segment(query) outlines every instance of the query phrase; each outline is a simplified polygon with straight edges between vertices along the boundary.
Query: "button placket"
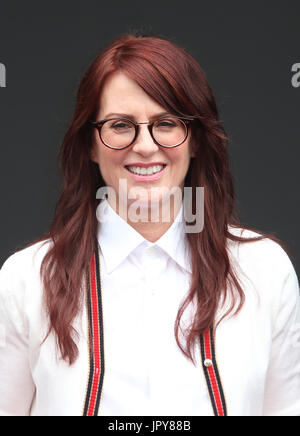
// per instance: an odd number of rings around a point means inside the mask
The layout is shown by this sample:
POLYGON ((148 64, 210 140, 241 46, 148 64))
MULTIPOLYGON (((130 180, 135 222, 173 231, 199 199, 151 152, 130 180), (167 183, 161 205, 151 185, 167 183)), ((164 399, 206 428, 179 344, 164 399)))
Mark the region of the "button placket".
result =
MULTIPOLYGON (((161 328, 159 319, 156 318, 158 300, 157 285, 159 269, 156 247, 148 246, 144 251, 142 256, 145 281, 145 319, 144 321, 147 327, 147 331, 146 335, 147 339, 148 361, 148 374, 149 396, 149 408, 152 409, 155 404, 154 397, 157 375, 157 352, 156 354, 157 345, 160 339, 161 333, 161 328)), ((154 407, 153 412, 154 414, 155 409, 154 407)))
POLYGON ((149 292, 152 297, 155 296, 156 292, 155 284, 153 282, 154 277, 153 276, 153 271, 155 270, 154 266, 155 262, 155 247, 151 246, 146 249, 146 279, 149 292))

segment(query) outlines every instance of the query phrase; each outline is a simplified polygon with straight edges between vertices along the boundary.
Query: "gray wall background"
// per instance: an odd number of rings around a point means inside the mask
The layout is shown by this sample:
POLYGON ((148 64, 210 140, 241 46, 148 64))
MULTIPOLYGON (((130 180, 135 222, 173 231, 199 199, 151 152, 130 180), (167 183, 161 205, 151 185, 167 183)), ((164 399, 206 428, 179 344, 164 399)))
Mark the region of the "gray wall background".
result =
MULTIPOLYGON (((226 130, 231 139, 229 146, 240 217, 246 225, 274 234, 288 245, 298 276, 300 272, 299 225, 299 173, 300 87, 292 86, 292 66, 300 61, 300 2, 292 0, 284 1, 172 1, 168 0, 147 2, 135 1, 46 1, 38 2, 26 1, 0 2, 0 62, 6 66, 6 87, 0 87, 0 143, 1 147, 0 180, 1 209, 0 220, 0 265, 18 247, 41 235, 49 226, 52 219, 60 182, 57 156, 62 139, 72 114, 78 84, 86 68, 99 51, 116 37, 133 29, 140 28, 171 39, 191 52, 203 68, 213 89, 226 130)), ((300 79, 294 78, 294 85, 300 85, 300 79)))

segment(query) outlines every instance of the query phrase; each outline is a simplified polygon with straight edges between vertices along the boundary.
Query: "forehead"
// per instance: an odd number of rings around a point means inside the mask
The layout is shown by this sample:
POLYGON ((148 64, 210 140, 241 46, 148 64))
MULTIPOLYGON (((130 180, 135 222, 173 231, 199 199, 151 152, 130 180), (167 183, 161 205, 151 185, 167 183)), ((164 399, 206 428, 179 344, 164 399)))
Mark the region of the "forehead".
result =
POLYGON ((132 114, 136 116, 143 115, 152 116, 154 113, 166 110, 147 94, 143 90, 139 85, 125 74, 121 72, 116 72, 109 76, 104 85, 100 96, 99 107, 99 116, 102 118, 111 113, 121 113, 132 114))

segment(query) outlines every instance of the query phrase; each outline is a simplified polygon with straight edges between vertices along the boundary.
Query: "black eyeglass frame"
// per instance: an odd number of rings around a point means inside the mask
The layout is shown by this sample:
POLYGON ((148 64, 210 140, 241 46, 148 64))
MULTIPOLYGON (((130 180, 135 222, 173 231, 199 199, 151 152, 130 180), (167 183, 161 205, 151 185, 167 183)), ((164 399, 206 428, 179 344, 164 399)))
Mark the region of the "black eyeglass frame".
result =
POLYGON ((168 116, 164 116, 154 120, 150 122, 136 122, 130 119, 123 117, 115 117, 98 121, 92 121, 90 122, 93 127, 97 128, 99 135, 100 139, 104 145, 111 149, 120 150, 127 148, 133 144, 137 138, 139 134, 139 126, 143 124, 148 125, 148 129, 151 136, 155 144, 165 148, 174 148, 182 144, 186 140, 189 131, 188 127, 190 122, 196 119, 193 117, 168 116), (135 128, 135 134, 133 139, 130 144, 123 147, 114 147, 104 142, 101 135, 101 129, 105 123, 114 120, 122 120, 130 122, 135 128), (158 121, 166 119, 171 119, 173 118, 178 119, 184 124, 186 131, 185 137, 180 143, 173 145, 168 146, 159 143, 155 138, 153 134, 153 125, 158 121))

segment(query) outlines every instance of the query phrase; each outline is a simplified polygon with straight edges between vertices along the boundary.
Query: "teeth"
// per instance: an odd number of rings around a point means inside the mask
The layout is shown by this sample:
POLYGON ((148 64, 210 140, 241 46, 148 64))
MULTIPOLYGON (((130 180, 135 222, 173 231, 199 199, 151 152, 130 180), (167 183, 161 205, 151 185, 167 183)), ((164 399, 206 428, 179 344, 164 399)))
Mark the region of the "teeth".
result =
POLYGON ((136 174, 143 175, 151 175, 156 173, 162 170, 163 169, 163 165, 154 165, 156 166, 146 167, 148 168, 142 167, 128 166, 128 169, 132 172, 136 174))

